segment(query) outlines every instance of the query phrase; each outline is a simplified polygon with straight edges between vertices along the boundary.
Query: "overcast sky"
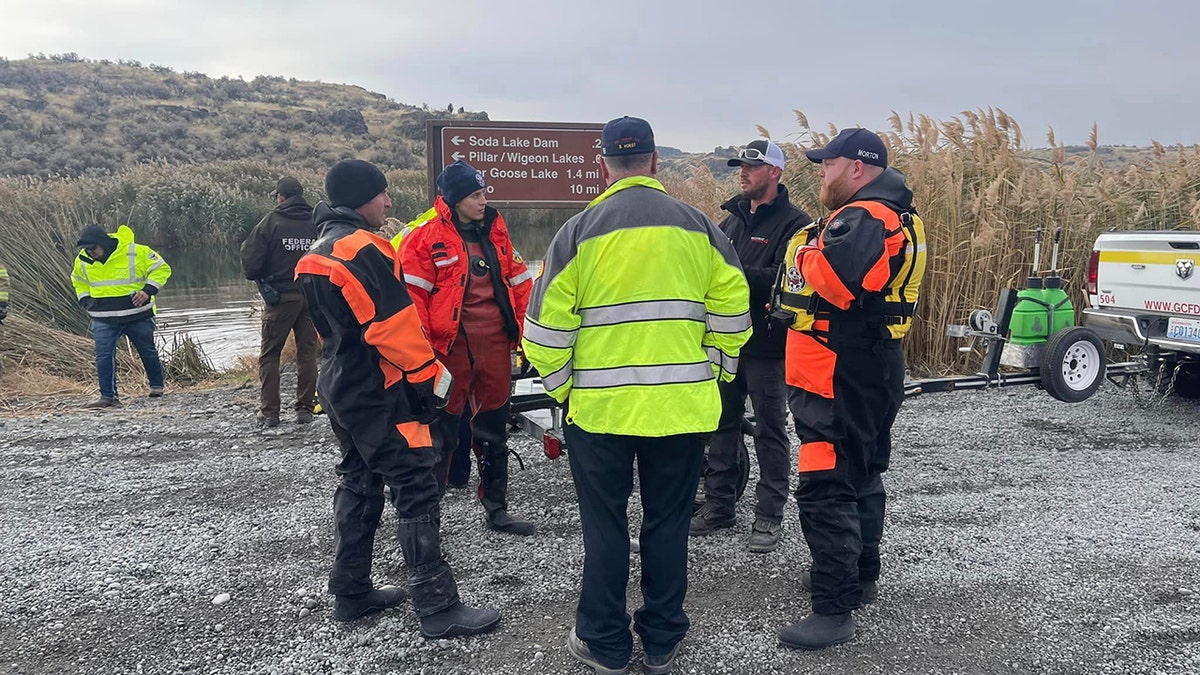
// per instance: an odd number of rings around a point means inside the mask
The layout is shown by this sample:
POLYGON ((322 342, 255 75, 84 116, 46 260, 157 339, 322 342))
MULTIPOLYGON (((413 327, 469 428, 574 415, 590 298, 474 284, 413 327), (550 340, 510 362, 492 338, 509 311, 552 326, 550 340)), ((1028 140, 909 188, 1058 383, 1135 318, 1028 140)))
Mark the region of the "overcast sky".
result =
POLYGON ((856 2, 626 1, 345 0, 337 3, 307 0, 5 0, 0 15, 0 55, 16 60, 32 53, 75 53, 90 59, 133 59, 216 76, 275 75, 360 85, 404 103, 487 111, 493 120, 602 122, 627 113, 650 120, 659 143, 698 152, 757 138, 756 123, 765 126, 775 139, 792 140, 800 130, 792 110, 802 110, 814 128, 861 126, 885 130, 891 110, 946 119, 968 109, 992 106, 1004 109, 1020 123, 1028 146, 1044 146, 1049 126, 1065 144, 1084 144, 1095 121, 1102 144, 1200 144, 1200 3, 1189 0, 1064 0, 969 2, 860 0, 856 2))

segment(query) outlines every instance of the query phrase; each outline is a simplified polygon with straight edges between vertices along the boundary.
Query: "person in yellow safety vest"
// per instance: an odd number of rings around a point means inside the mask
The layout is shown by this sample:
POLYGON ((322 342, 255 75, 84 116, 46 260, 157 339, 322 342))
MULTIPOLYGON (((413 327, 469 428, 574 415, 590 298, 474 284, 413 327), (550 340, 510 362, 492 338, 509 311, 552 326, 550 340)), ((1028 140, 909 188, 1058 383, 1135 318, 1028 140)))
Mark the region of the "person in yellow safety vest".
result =
POLYGON ((601 173, 609 188, 561 227, 551 243, 526 316, 523 344, 525 354, 540 373, 545 391, 567 407, 565 432, 582 525, 585 558, 574 628, 567 637, 567 652, 599 672, 626 672, 633 644, 625 600, 630 557, 627 510, 636 462, 644 514, 639 538, 644 606, 634 614, 633 630, 642 637, 644 673, 669 673, 689 624, 682 605, 687 589, 687 550, 692 502, 703 459, 705 438, 717 429, 722 407, 717 382, 734 380, 740 349, 751 333, 748 286, 731 241, 702 212, 667 195, 656 175, 657 159, 652 130, 644 119, 625 117, 608 122, 601 135, 601 173))
POLYGON ((88 225, 82 231, 77 242, 80 252, 75 260, 72 281, 79 303, 89 314, 95 345, 95 358, 100 390, 100 397, 84 406, 88 408, 103 408, 119 405, 116 383, 115 354, 117 341, 121 335, 126 335, 137 350, 145 368, 152 397, 163 396, 163 372, 154 340, 156 304, 155 297, 171 275, 171 267, 152 248, 135 242, 132 229, 122 224, 112 236, 99 225, 88 225))
MULTIPOLYGON (((0 263, 0 340, 2 340, 2 326, 4 321, 7 317, 7 313, 9 298, 9 277, 6 268, 0 263)), ((0 373, 3 369, 3 362, 0 360, 0 373)))

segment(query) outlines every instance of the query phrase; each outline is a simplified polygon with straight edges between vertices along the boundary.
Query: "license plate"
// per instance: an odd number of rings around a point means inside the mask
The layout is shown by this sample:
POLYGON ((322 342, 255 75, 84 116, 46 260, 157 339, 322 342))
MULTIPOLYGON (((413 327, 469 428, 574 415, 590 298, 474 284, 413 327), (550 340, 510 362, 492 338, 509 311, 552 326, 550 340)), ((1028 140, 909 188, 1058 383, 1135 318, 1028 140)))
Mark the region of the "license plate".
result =
POLYGON ((1166 335, 1167 339, 1172 339, 1190 342, 1200 343, 1200 319, 1181 318, 1177 317, 1170 317, 1168 323, 1168 327, 1166 335))

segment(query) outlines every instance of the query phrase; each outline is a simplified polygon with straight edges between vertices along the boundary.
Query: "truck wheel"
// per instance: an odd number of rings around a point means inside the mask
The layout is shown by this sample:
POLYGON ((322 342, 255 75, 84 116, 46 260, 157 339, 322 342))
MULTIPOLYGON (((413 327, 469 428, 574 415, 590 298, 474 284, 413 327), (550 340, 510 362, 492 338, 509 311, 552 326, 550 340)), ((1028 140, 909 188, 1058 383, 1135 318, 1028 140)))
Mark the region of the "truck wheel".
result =
POLYGON ((1175 379, 1174 392, 1179 396, 1186 399, 1195 399, 1200 398, 1200 363, 1186 363, 1181 368, 1175 379))
POLYGON ((1047 343, 1039 370, 1043 388, 1057 400, 1074 403, 1085 400, 1097 391, 1103 381, 1106 369, 1105 356, 1102 340, 1092 330, 1077 326, 1070 326, 1057 331, 1047 343))

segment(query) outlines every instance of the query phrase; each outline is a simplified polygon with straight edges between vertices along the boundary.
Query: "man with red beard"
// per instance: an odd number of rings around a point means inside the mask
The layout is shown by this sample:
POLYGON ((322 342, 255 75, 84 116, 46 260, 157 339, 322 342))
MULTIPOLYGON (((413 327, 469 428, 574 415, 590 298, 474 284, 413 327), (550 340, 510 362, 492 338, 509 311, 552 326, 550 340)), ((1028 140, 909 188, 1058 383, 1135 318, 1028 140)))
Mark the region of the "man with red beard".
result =
POLYGON ((751 399, 755 416, 754 444, 759 468, 754 522, 749 539, 749 551, 763 553, 773 551, 778 545, 789 486, 789 456, 784 369, 786 325, 772 320, 768 313, 768 304, 788 242, 799 229, 812 222, 808 214, 790 203, 787 188, 779 182, 786 162, 782 149, 770 140, 754 140, 727 164, 739 167, 740 194, 721 206, 730 213, 719 226, 735 247, 748 283, 753 333, 741 351, 737 376, 732 383, 720 383, 722 398, 721 423, 710 444, 704 483, 705 503, 691 521, 690 535, 706 535, 735 524, 734 509, 739 470, 737 461, 745 443, 741 427, 747 394, 751 399))
POLYGON ((802 576, 802 584, 812 592, 812 615, 779 631, 782 644, 801 649, 819 649, 851 640, 856 633, 852 610, 875 601, 880 568, 879 548, 883 529, 885 493, 881 475, 889 466, 890 430, 903 399, 905 366, 901 340, 911 325, 926 260, 924 228, 902 174, 888 165, 888 150, 879 136, 865 129, 845 129, 825 147, 805 153, 812 162, 821 164, 820 202, 833 212, 816 227, 801 233, 789 245, 778 300, 795 314, 787 335, 786 380, 800 444, 796 495, 802 529, 812 557, 811 572, 802 576))

